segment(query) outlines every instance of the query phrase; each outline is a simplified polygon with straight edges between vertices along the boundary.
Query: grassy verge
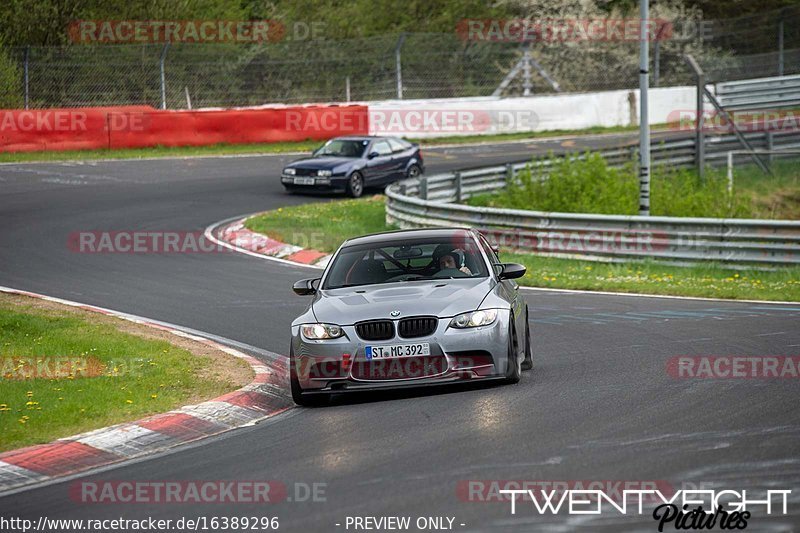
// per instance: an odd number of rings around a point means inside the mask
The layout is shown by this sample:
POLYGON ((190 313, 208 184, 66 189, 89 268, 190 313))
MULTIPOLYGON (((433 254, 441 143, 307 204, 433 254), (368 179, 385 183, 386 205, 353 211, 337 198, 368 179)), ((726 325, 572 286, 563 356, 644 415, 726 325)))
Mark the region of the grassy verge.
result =
MULTIPOLYGON (((310 152, 320 146, 322 141, 308 141, 252 144, 221 144, 209 146, 197 146, 171 147, 159 146, 150 148, 59 151, 48 151, 0 153, 0 163, 9 162, 53 161, 74 160, 123 159, 170 157, 180 157, 285 153, 298 152, 310 152)), ((619 127, 596 127, 578 130, 564 130, 469 136, 452 136, 436 138, 417 139, 411 138, 409 140, 425 146, 434 146, 444 144, 462 144, 511 141, 569 135, 588 135, 604 133, 620 133, 636 131, 638 127, 621 126, 619 127)))
POLYGON ((2 451, 44 442, 125 421, 129 421, 214 397, 235 389, 251 380, 251 371, 245 363, 210 347, 143 326, 105 316, 30 298, 0 294, 0 447, 2 451))
MULTIPOLYGON (((796 161, 785 160, 772 164, 773 176, 767 176, 753 165, 741 166, 735 171, 733 193, 728 193, 728 181, 725 169, 709 168, 704 179, 700 179, 695 171, 661 166, 654 167, 651 182, 651 215, 658 216, 736 218, 763 218, 800 219, 800 166, 796 161)), ((610 168, 599 153, 587 153, 582 160, 557 159, 545 179, 538 167, 532 167, 520 173, 520 182, 497 192, 477 195, 466 201, 469 205, 559 212, 638 215, 639 183, 632 165, 621 168, 610 168)))
MULTIPOLYGON (((619 264, 504 253, 501 249, 501 260, 525 264, 529 268, 526 276, 520 280, 520 284, 535 287, 645 293, 651 294, 759 300, 800 301, 800 267, 769 272, 732 270, 717 265, 682 267, 650 262, 619 264)), ((301 205, 268 212, 250 219, 245 225, 252 230, 267 234, 285 242, 332 253, 345 238, 392 229, 385 224, 383 197, 377 196, 360 200, 349 200, 301 205)))

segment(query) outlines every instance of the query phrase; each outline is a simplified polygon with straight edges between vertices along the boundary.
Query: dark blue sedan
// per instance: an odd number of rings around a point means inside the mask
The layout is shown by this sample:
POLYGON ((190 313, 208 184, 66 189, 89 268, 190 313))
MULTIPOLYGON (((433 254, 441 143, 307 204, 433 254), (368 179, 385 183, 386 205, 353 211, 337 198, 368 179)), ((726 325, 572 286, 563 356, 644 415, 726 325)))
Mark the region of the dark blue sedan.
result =
POLYGON ((360 197, 366 187, 384 186, 400 179, 418 177, 424 170, 424 164, 419 146, 394 137, 354 136, 332 138, 308 157, 293 162, 282 170, 281 182, 288 191, 322 190, 344 192, 353 197, 360 197))

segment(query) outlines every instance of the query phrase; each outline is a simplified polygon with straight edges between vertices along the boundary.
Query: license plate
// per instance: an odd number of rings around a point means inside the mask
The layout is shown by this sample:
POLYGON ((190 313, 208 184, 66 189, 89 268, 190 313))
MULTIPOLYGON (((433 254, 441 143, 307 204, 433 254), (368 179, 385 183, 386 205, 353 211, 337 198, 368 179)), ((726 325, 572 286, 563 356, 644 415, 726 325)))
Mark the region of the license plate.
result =
POLYGON ((414 344, 386 345, 384 346, 365 346, 365 356, 367 360, 405 357, 430 356, 430 343, 416 343, 414 344))
POLYGON ((299 185, 314 185, 315 181, 314 178, 310 177, 295 177, 293 181, 294 184, 299 185))

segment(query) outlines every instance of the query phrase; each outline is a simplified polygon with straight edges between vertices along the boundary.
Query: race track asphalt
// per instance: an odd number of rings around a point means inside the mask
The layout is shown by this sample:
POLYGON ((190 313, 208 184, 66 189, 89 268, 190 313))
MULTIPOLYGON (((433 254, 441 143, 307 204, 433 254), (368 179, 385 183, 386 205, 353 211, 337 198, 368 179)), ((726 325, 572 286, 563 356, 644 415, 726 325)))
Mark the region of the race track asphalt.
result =
MULTIPOLYGON (((527 290, 536 367, 516 386, 488 386, 369 395, 340 399, 324 409, 295 409, 262 423, 168 453, 83 477, 88 480, 277 480, 287 485, 325 483, 325 501, 286 501, 269 505, 167 504, 80 504, 69 498, 70 480, 0 498, 2 516, 65 518, 173 518, 197 516, 279 516, 281 531, 345 531, 346 516, 450 516, 457 531, 657 530, 650 516, 547 516, 522 503, 513 516, 508 503, 467 501, 457 489, 470 480, 601 480, 658 481, 676 488, 702 486, 733 489, 791 488, 788 516, 755 514, 747 530, 793 531, 800 527, 800 424, 798 379, 768 380, 674 379, 666 372, 667 359, 679 355, 798 355, 800 351, 800 305, 775 305, 568 293, 527 290)), ((279 171, 292 155, 107 162, 14 164, 0 166, 0 284, 114 309, 201 330, 264 350, 287 353, 289 324, 306 303, 290 291, 291 283, 314 271, 231 253, 193 254, 79 254, 67 248, 69 233, 81 231, 150 230, 197 231, 228 217, 310 201, 327 201, 329 197, 286 195, 277 180, 279 171)), ((429 173, 528 159, 530 154, 630 142, 630 134, 590 139, 572 139, 424 150, 429 173)))

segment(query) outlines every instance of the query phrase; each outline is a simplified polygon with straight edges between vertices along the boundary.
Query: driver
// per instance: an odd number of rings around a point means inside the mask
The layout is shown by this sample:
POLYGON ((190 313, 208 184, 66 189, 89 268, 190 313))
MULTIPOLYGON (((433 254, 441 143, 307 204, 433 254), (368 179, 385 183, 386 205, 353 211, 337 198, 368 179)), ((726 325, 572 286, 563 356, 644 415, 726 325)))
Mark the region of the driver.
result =
POLYGON ((464 256, 464 252, 460 249, 454 249, 450 250, 446 248, 444 249, 437 248, 434 254, 435 263, 439 270, 452 269, 456 269, 471 277, 472 273, 469 268, 465 265, 464 256))

